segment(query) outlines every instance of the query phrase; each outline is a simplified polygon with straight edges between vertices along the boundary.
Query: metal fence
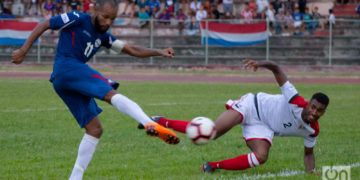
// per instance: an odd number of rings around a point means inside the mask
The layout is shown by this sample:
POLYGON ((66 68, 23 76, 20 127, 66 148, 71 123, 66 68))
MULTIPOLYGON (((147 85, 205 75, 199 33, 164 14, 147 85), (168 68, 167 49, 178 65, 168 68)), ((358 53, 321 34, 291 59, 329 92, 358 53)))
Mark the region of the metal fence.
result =
MULTIPOLYGON (((224 47, 201 42, 201 33, 199 29, 199 22, 183 21, 161 21, 157 20, 141 21, 132 18, 131 23, 127 23, 115 21, 114 26, 109 30, 117 37, 130 43, 152 48, 158 48, 173 47, 177 56, 171 61, 165 61, 158 57, 151 58, 147 61, 134 58, 105 49, 101 49, 91 61, 95 63, 109 62, 129 64, 150 64, 173 65, 236 65, 240 64, 242 59, 247 58, 272 60, 281 62, 287 64, 313 64, 317 65, 350 64, 360 64, 360 20, 356 19, 337 19, 335 23, 326 24, 327 20, 323 18, 321 26, 309 28, 310 24, 315 24, 319 21, 304 21, 302 26, 296 28, 286 22, 261 20, 254 20, 254 22, 266 21, 268 37, 263 43, 246 46, 224 47)), ((55 52, 58 36, 57 32, 47 31, 41 38, 39 43, 32 48, 28 56, 28 61, 33 61, 40 63, 52 61, 55 52)), ((0 59, 8 61, 14 46, 1 46, 0 59)), ((222 23, 240 24, 249 23, 242 20, 231 19, 233 20, 221 20, 222 23)), ((208 23, 219 20, 205 20, 205 30, 207 30, 208 23)), ((207 31, 203 32, 203 37, 207 38, 207 31)))

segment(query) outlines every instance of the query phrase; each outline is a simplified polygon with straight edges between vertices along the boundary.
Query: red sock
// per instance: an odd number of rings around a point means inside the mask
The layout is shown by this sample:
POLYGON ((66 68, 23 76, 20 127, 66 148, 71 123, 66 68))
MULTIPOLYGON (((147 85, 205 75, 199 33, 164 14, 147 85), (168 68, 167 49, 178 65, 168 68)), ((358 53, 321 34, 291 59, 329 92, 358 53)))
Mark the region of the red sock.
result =
POLYGON ((174 120, 168 119, 164 117, 160 118, 158 122, 156 122, 163 126, 168 128, 172 128, 174 130, 179 132, 184 133, 186 132, 186 128, 189 123, 188 121, 178 120, 174 120))
POLYGON ((253 167, 257 166, 260 164, 254 153, 250 153, 248 154, 244 154, 237 157, 220 161, 216 162, 208 162, 213 169, 217 169, 234 170, 244 170, 253 167))

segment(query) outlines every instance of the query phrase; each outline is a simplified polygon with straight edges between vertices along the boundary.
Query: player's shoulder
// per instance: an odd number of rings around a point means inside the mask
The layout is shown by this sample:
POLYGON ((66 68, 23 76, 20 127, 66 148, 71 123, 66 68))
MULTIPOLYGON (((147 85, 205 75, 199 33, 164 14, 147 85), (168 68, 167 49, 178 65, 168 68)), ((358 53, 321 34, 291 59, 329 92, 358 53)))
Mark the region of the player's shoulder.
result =
POLYGON ((308 101, 302 96, 298 94, 294 95, 289 101, 289 103, 295 105, 299 107, 304 108, 308 105, 308 101))

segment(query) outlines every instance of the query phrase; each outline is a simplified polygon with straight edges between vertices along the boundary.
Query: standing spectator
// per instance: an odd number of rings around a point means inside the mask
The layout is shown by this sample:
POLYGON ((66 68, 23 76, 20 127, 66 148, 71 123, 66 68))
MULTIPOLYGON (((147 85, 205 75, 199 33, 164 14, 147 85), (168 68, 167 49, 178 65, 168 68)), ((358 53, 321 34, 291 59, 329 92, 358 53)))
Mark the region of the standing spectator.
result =
POLYGON ((211 12, 209 17, 211 18, 209 19, 220 19, 220 12, 218 10, 216 5, 212 5, 211 8, 211 12))
POLYGON ((270 6, 269 5, 268 0, 258 0, 256 1, 257 7, 257 13, 259 17, 266 9, 266 7, 270 6))
POLYGON ((298 4, 299 12, 303 14, 305 13, 306 8, 307 4, 307 0, 298 0, 298 4))
POLYGON ((252 10, 250 9, 248 1, 247 3, 246 1, 242 11, 241 12, 241 16, 244 20, 245 23, 251 23, 253 20, 254 15, 252 10))
POLYGON ((82 0, 82 4, 83 8, 82 10, 84 13, 88 13, 90 10, 90 8, 91 0, 82 0))
POLYGON ((233 17, 233 0, 223 0, 223 6, 225 15, 226 14, 230 14, 230 17, 233 17))
POLYGON ((266 8, 266 13, 265 11, 266 16, 269 21, 269 25, 271 29, 273 28, 275 21, 275 10, 274 10, 272 5, 271 4, 267 7, 266 8))
POLYGON ((278 14, 279 13, 279 9, 283 8, 282 7, 282 2, 281 1, 283 0, 273 0, 271 3, 271 4, 273 7, 275 11, 275 14, 278 14))
POLYGON ((328 25, 333 24, 331 25, 335 25, 336 18, 333 12, 333 9, 329 9, 329 12, 328 25))
POLYGON ((55 9, 56 7, 55 3, 51 0, 46 0, 46 1, 43 6, 42 13, 43 11, 43 17, 47 20, 51 18, 54 14, 55 9))
POLYGON ((204 19, 208 18, 207 17, 207 13, 206 10, 205 10, 203 5, 200 5, 200 7, 196 12, 196 17, 197 23, 198 23, 204 19))
POLYGON ((199 8, 200 10, 201 2, 201 1, 196 0, 192 0, 190 4, 190 10, 194 12, 196 12, 199 8))

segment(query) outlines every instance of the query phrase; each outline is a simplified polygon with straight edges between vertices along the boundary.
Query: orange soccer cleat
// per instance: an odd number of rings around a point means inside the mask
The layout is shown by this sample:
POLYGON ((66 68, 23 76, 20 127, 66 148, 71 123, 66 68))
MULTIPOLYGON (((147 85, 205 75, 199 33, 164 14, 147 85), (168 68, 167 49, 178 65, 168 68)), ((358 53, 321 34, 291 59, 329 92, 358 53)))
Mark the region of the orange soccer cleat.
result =
POLYGON ((150 122, 144 126, 147 134, 151 136, 155 136, 158 137, 164 141, 169 144, 177 144, 181 141, 180 140, 174 132, 160 125, 155 122, 150 122))

